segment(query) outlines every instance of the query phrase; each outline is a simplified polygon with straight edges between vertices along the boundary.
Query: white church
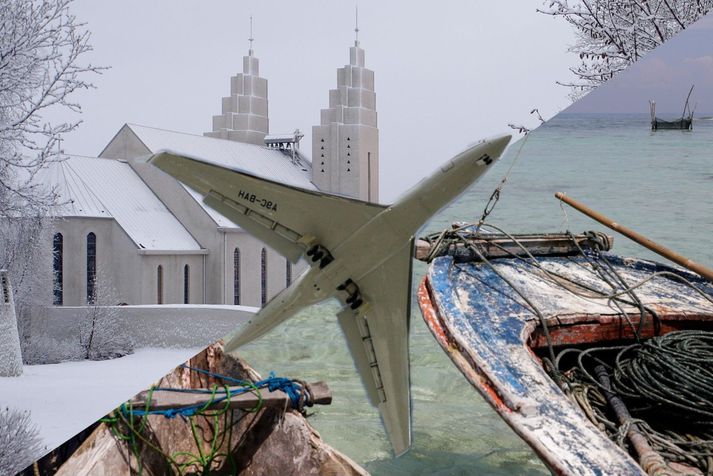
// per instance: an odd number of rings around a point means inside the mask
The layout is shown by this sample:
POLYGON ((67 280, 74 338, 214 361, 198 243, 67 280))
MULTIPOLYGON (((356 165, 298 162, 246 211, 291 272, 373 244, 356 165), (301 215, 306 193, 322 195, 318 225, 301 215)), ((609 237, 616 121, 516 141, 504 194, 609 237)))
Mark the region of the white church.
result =
POLYGON ((349 49, 350 63, 337 71, 337 88, 329 91, 329 107, 321 110, 321 124, 313 127, 312 161, 299 148, 302 134, 269 134, 268 80, 259 76, 259 62, 251 46, 243 61, 243 71, 230 79, 230 95, 222 98, 222 114, 213 117, 212 131, 197 135, 126 123, 96 158, 71 156, 48 169, 47 178, 60 194, 53 235, 54 306, 81 306, 89 304, 218 304, 260 306, 285 287, 307 265, 302 262, 294 265, 201 201, 197 194, 145 162, 157 151, 168 150, 242 170, 259 176, 305 189, 344 195, 371 202, 378 202, 378 135, 373 72, 365 67, 365 54, 358 41, 349 49))

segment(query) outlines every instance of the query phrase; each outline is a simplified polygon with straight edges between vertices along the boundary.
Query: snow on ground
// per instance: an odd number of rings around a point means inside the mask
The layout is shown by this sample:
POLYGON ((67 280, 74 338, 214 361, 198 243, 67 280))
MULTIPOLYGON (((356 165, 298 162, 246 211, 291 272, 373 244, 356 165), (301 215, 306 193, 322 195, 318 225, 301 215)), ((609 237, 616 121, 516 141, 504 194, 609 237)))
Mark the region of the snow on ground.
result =
POLYGON ((107 361, 83 361, 44 365, 25 365, 23 375, 18 377, 0 377, 0 406, 30 411, 32 420, 36 425, 47 451, 51 450, 109 412, 123 402, 150 385, 201 350, 200 348, 172 349, 142 348, 131 355, 107 361))

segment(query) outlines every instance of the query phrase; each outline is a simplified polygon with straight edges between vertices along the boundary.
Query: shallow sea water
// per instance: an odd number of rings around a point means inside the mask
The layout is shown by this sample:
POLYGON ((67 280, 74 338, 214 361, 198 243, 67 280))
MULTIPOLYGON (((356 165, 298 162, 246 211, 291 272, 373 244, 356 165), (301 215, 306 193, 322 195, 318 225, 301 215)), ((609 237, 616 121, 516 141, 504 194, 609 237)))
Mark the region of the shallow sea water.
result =
MULTIPOLYGON (((614 115, 562 113, 529 135, 525 141, 516 143, 486 177, 449 207, 438 214, 419 234, 440 230, 454 221, 477 221, 488 198, 519 152, 518 158, 500 200, 489 220, 512 233, 599 230, 606 228, 569 208, 566 213, 552 194, 561 190, 607 216, 709 267, 713 267, 713 249, 710 237, 713 232, 713 119, 695 120, 693 132, 663 131, 652 133, 648 127, 648 114, 614 115)), ((241 354, 263 375, 273 369, 279 374, 329 382, 335 401, 329 406, 315 408, 310 420, 326 441, 377 475, 549 474, 543 464, 482 399, 449 360, 427 330, 415 301, 412 306, 410 346, 411 354, 413 417, 413 448, 399 459, 393 459, 376 410, 368 402, 336 321, 337 302, 327 302, 304 311, 260 340, 245 347, 241 354)), ((655 259, 654 254, 615 234, 614 252, 655 259)), ((414 261, 413 286, 417 286, 427 267, 414 261)), ((434 170, 445 157, 434 163, 434 170)))

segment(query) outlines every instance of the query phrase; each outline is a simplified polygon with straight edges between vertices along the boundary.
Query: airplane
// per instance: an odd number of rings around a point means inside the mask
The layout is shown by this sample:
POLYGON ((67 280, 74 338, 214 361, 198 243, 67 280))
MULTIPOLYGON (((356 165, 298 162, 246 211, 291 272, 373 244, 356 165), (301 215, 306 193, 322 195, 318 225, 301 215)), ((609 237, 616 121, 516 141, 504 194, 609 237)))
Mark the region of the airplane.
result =
POLYGON ((471 146, 440 167, 431 177, 423 180, 392 205, 387 206, 281 184, 246 172, 179 155, 168 150, 158 152, 148 161, 204 196, 203 201, 293 262, 305 257, 311 265, 293 283, 270 300, 224 347, 227 353, 263 335, 305 307, 334 296, 344 304, 337 317, 371 403, 378 408, 396 456, 403 454, 411 445, 410 369, 408 344, 411 296, 411 269, 415 234, 430 217, 450 203, 486 172, 500 156, 510 140, 511 135, 503 135, 471 146))

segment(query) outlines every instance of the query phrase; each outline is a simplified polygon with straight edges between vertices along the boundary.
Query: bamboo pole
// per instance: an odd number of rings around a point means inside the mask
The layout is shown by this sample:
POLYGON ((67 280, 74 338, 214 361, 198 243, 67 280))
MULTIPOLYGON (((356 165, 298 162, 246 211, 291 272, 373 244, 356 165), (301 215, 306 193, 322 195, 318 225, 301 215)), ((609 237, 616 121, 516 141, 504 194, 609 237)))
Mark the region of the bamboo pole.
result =
POLYGON ((555 197, 593 219, 629 238, 652 251, 677 264, 684 267, 701 276, 710 282, 713 282, 713 270, 697 263, 679 254, 668 248, 653 241, 638 233, 615 222, 609 218, 591 209, 579 202, 566 196, 563 192, 556 192, 555 197))

